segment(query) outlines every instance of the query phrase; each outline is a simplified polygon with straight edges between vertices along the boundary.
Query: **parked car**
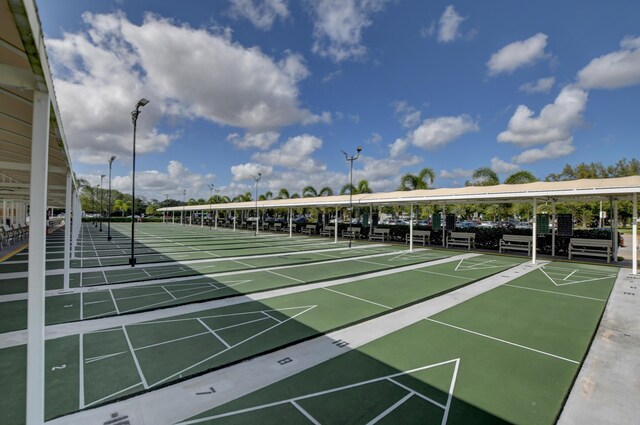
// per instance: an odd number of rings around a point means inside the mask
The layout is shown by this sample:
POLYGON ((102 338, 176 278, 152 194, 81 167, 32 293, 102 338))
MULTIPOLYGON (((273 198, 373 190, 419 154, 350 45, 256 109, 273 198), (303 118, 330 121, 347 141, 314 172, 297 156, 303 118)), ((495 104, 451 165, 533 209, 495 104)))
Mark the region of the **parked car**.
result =
POLYGON ((499 226, 499 223, 492 221, 486 221, 479 224, 478 227, 487 228, 495 228, 499 226))

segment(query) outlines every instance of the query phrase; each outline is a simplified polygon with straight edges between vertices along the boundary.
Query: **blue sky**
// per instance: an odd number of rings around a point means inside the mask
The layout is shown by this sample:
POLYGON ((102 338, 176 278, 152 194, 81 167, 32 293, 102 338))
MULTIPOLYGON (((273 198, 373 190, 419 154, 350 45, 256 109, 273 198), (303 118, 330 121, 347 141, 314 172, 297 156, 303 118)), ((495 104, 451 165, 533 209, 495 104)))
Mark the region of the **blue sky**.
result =
POLYGON ((461 187, 476 167, 491 167, 503 177, 522 168, 542 178, 570 163, 600 161, 607 166, 624 157, 636 157, 640 118, 640 1, 447 1, 323 0, 135 1, 37 0, 55 81, 57 97, 76 173, 97 185, 111 155, 115 155, 113 187, 130 192, 132 126, 129 114, 141 96, 150 100, 138 120, 136 191, 148 197, 181 199, 184 188, 188 198, 209 197, 208 183, 232 197, 254 187, 250 176, 262 172, 261 190, 300 192, 304 186, 341 188, 348 180, 348 165, 340 149, 353 153, 358 145, 363 146, 362 157, 354 163, 354 180, 367 179, 374 191, 395 190, 402 174, 430 167, 437 172, 435 187, 461 187))

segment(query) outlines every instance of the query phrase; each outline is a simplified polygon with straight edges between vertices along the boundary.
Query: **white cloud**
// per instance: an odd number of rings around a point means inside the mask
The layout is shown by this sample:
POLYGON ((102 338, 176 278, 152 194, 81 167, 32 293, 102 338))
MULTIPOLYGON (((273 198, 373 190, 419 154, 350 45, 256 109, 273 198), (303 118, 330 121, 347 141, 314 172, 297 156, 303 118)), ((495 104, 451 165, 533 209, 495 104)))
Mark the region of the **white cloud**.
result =
POLYGON ((233 182, 241 181, 251 179, 259 173, 264 177, 271 175, 273 171, 273 167, 266 166, 262 164, 254 163, 247 163, 243 164, 235 165, 231 167, 231 172, 233 176, 233 182))
POLYGON ((253 25, 262 30, 270 30, 277 18, 284 20, 289 16, 289 12, 286 1, 282 0, 231 0, 231 16, 235 18, 247 18, 253 25))
POLYGON ((537 80, 533 82, 528 82, 520 86, 519 90, 530 94, 539 93, 545 93, 549 92, 555 83, 555 77, 549 77, 547 78, 542 78, 537 80))
POLYGON ((490 168, 495 172, 501 174, 508 174, 520 168, 515 164, 507 162, 497 157, 493 157, 491 160, 491 164, 490 168))
POLYGON ((408 141, 404 139, 398 138, 393 144, 389 145, 390 149, 390 156, 391 158, 395 158, 403 154, 406 150, 409 145, 408 141))
POLYGON ((316 0, 311 3, 314 16, 314 40, 312 51, 320 56, 328 58, 336 62, 362 58, 366 53, 366 48, 362 42, 362 34, 365 28, 371 25, 370 16, 382 10, 387 0, 316 0))
POLYGON ((438 37, 437 38, 439 42, 444 43, 451 42, 460 37, 459 26, 465 19, 455 11, 453 5, 449 5, 445 10, 439 21, 438 37))
POLYGON ((449 143, 467 133, 479 131, 479 126, 467 115, 462 115, 458 116, 450 116, 426 119, 418 128, 409 133, 408 140, 414 145, 424 149, 435 149, 449 143))
POLYGON ((613 89, 640 84, 640 37, 634 38, 627 37, 620 43, 621 49, 617 51, 601 56, 592 60, 588 65, 578 72, 578 81, 581 87, 589 89, 613 89))
POLYGON ((551 142, 542 148, 537 148, 526 150, 518 155, 515 156, 511 159, 516 163, 521 164, 537 162, 544 159, 555 158, 568 155, 574 152, 575 148, 572 143, 572 138, 566 139, 568 140, 551 142))
POLYGON ((314 160, 311 155, 322 146, 322 140, 314 136, 304 134, 289 139, 278 148, 267 152, 254 154, 252 159, 258 163, 270 166, 280 166, 310 173, 326 170, 326 166, 314 160))
POLYGON ((564 87, 553 103, 545 106, 538 117, 534 117, 534 112, 524 105, 519 105, 509 122, 507 130, 502 132, 498 136, 498 142, 510 142, 526 148, 531 145, 565 141, 571 137, 571 130, 580 124, 582 119, 581 115, 586 107, 588 96, 587 92, 574 85, 564 87))
POLYGON ((530 65, 541 59, 550 56, 545 52, 548 36, 542 33, 539 33, 523 41, 518 41, 508 44, 492 55, 490 59, 487 63, 489 75, 496 75, 502 73, 510 73, 523 66, 530 65))
POLYGON ((395 115, 398 117, 403 128, 413 128, 417 126, 420 122, 421 116, 421 112, 414 107, 409 105, 406 101, 393 101, 392 105, 395 111, 395 115))
MULTIPOLYGON (((215 177, 213 174, 200 174, 194 173, 187 168, 179 161, 171 160, 168 164, 166 172, 155 170, 140 170, 136 171, 136 195, 141 195, 151 198, 164 199, 166 194, 175 199, 182 199, 182 190, 187 189, 187 199, 194 197, 204 197, 205 192, 208 194, 207 184, 211 183, 215 177)), ((112 188, 127 193, 131 193, 131 175, 125 176, 114 176, 112 180, 112 188)))
POLYGON ((241 149, 257 148, 263 150, 267 149, 279 140, 279 132, 268 131, 268 132, 259 133, 255 134, 251 133, 245 133, 243 137, 236 133, 232 133, 228 135, 226 139, 231 142, 237 147, 241 149))
POLYGON ((373 144, 377 144, 381 142, 382 141, 382 137, 379 133, 375 132, 373 132, 370 137, 368 141, 369 142, 373 144))
POLYGON ((422 27, 420 30, 420 36, 424 38, 428 38, 434 35, 436 30, 436 24, 435 22, 431 22, 429 26, 422 27))
POLYGON ((458 168, 451 170, 440 170, 439 175, 440 178, 456 179, 463 178, 468 178, 472 175, 474 170, 469 170, 458 168))
POLYGON ((288 51, 278 62, 255 48, 247 48, 231 41, 230 36, 177 24, 153 15, 147 15, 141 25, 132 24, 122 13, 102 14, 84 13, 83 18, 88 29, 82 33, 65 33, 60 39, 47 39, 54 71, 57 96, 74 160, 89 163, 103 163, 112 154, 122 157, 130 156, 132 127, 129 115, 139 97, 146 97, 152 102, 143 108, 138 122, 137 153, 162 152, 177 135, 163 133, 155 127, 163 116, 170 115, 179 118, 200 118, 225 125, 232 125, 257 133, 299 122, 325 122, 331 117, 327 113, 317 116, 299 106, 298 83, 309 74, 301 56, 288 51))

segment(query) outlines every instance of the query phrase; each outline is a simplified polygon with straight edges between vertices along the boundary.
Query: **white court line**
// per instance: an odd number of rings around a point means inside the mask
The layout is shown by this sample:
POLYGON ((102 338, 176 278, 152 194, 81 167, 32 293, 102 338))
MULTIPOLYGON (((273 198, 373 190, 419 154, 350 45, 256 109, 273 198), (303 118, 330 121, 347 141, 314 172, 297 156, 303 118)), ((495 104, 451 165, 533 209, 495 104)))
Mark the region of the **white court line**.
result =
POLYGON ((267 270, 267 272, 278 276, 296 281, 301 283, 305 283, 307 282, 296 278, 295 278, 278 273, 270 270, 267 270))
POLYGON ((452 275, 444 273, 429 271, 430 270, 415 269, 414 270, 410 270, 410 271, 423 273, 439 275, 447 277, 449 277, 466 280, 476 280, 476 278, 472 278, 463 276, 452 275))
POLYGON ((256 268, 256 266, 245 263, 237 260, 232 260, 235 262, 244 266, 251 268, 256 268))
POLYGON ((178 299, 169 291, 163 286, 160 287, 174 300, 178 299))
POLYGON ((606 300, 602 299, 584 296, 577 295, 552 291, 526 287, 508 284, 504 284, 503 286, 506 286, 514 288, 530 290, 558 295, 566 296, 585 299, 597 301, 602 302, 606 302, 606 300))
POLYGON ((133 347, 129 337, 125 326, 123 325, 121 328, 123 332, 125 337, 131 354, 138 372, 140 378, 144 388, 147 389, 149 388, 145 377, 141 368, 133 347))
POLYGON ((466 332, 510 345, 527 350, 565 361, 575 364, 579 364, 580 362, 557 355, 539 350, 533 348, 498 338, 453 325, 438 321, 434 319, 429 318, 425 318, 424 320, 436 323, 466 332))
POLYGON ((387 380, 400 387, 411 393, 412 393, 428 402, 433 404, 438 407, 444 410, 446 406, 441 404, 422 394, 416 392, 412 389, 391 378, 388 378, 387 380))
POLYGON ((102 398, 94 401, 85 405, 84 407, 89 407, 95 404, 97 404, 110 398, 116 396, 142 384, 143 383, 137 383, 126 388, 109 395, 102 398))
POLYGON ((575 273, 579 270, 577 269, 574 270, 568 275, 562 280, 566 280, 565 281, 575 273))
POLYGON ((291 400, 290 404, 291 404, 298 410, 311 422, 315 425, 321 425, 314 417, 305 410, 297 403, 293 400, 291 400))
POLYGON ((459 368, 460 359, 459 358, 455 361, 454 372, 450 384, 449 393, 446 406, 441 425, 445 425, 447 421, 450 408, 453 397, 454 388, 457 380, 457 376, 459 368))
POLYGON ((222 338, 212 329, 207 325, 199 318, 196 320, 203 326, 216 338, 228 348, 231 348, 231 346, 222 338))
POLYGON ((415 394, 412 390, 411 392, 406 395, 391 406, 385 410, 376 417, 367 423, 367 425, 372 425, 380 421, 381 420, 394 410, 398 408, 399 406, 403 404, 410 398, 415 394))
POLYGON ((113 357, 123 354, 127 353, 127 351, 121 351, 121 352, 104 355, 85 359, 85 363, 91 363, 97 361, 102 360, 113 357))
POLYGON ((120 312, 117 304, 112 290, 108 290, 117 313, 118 314, 120 314, 120 312))
POLYGON ((387 309, 391 309, 393 308, 379 303, 378 303, 358 297, 348 294, 332 289, 326 287, 322 288, 322 289, 339 294, 345 296, 356 299, 361 301, 379 306, 387 309))
POLYGON ((282 321, 272 316, 271 315, 264 311, 262 311, 263 314, 276 321, 280 323, 282 322, 282 321))
POLYGON ((201 332, 199 333, 198 333, 170 340, 160 342, 136 348, 135 350, 137 351, 164 345, 180 341, 189 339, 200 336, 209 334, 209 332, 201 332))

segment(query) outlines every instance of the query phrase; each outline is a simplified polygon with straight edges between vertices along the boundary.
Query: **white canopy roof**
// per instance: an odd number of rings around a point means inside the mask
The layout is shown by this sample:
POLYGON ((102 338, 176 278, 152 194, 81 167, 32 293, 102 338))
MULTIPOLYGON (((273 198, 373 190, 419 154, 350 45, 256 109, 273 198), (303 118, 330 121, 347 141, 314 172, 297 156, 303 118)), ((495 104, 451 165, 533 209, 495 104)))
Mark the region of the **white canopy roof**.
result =
MULTIPOLYGON (((603 179, 587 179, 553 182, 538 182, 523 184, 505 184, 490 186, 469 186, 458 188, 447 188, 407 191, 400 191, 353 195, 353 206, 370 206, 420 204, 500 203, 519 202, 530 202, 534 197, 539 200, 582 201, 607 200, 611 198, 619 200, 630 200, 633 193, 640 193, 640 176, 603 179)), ((257 201, 257 206, 261 209, 343 206, 349 206, 349 195, 267 200, 257 201)), ((195 211, 247 209, 256 209, 255 200, 249 202, 197 205, 159 208, 159 211, 195 211)))

